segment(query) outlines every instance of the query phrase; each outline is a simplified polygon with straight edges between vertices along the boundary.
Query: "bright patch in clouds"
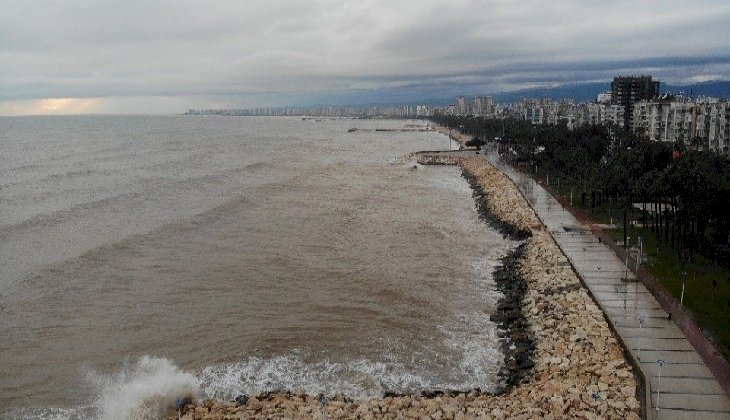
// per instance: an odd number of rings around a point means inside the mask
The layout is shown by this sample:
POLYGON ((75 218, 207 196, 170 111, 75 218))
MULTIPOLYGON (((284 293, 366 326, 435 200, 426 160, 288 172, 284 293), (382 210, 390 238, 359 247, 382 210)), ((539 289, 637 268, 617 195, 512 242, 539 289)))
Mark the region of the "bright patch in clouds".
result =
POLYGON ((40 101, 40 108, 51 113, 71 113, 94 112, 97 108, 97 104, 98 100, 94 99, 59 98, 48 98, 40 101))
POLYGON ((99 112, 101 99, 97 98, 45 98, 47 99, 33 100, 11 101, 0 102, 0 115, 55 115, 84 114, 95 113, 99 112))

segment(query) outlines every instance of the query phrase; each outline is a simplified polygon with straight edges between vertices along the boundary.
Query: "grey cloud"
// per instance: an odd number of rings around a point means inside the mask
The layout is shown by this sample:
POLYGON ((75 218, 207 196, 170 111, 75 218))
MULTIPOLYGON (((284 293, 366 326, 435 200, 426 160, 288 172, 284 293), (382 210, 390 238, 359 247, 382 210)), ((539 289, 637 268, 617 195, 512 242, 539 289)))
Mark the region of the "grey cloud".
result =
POLYGON ((159 1, 155 2, 49 1, 32 2, 5 0, 0 15, 0 101, 55 97, 124 97, 145 96, 194 97, 207 101, 222 97, 248 105, 260 99, 264 105, 348 96, 347 91, 369 98, 382 92, 412 92, 413 98, 466 89, 505 91, 530 85, 608 79, 617 72, 628 73, 650 70, 671 83, 701 74, 730 78, 730 5, 720 0, 646 2, 626 1, 476 1, 318 1, 159 1))

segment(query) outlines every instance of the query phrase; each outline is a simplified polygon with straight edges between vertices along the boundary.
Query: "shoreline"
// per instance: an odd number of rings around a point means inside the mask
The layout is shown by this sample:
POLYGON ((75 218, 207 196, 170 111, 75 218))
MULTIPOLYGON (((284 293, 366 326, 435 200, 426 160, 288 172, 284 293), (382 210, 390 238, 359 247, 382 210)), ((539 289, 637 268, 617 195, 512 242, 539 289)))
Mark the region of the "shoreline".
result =
MULTIPOLYGON (((637 397, 637 381, 621 346, 609 328, 603 314, 590 297, 567 260, 514 184, 503 174, 482 158, 464 158, 435 153, 423 153, 416 156, 418 163, 458 165, 472 187, 477 208, 484 220, 495 225, 503 235, 515 235, 524 242, 503 259, 503 264, 495 270, 495 281, 505 296, 498 304, 498 310, 493 316, 504 334, 505 366, 501 374, 505 380, 503 392, 492 395, 476 390, 469 392, 425 391, 420 395, 385 394, 383 398, 354 401, 344 396, 334 397, 329 401, 322 396, 276 392, 250 397, 242 396, 231 402, 207 400, 200 405, 186 404, 181 411, 183 419, 223 419, 280 417, 289 418, 313 418, 326 414, 328 418, 482 418, 511 418, 562 417, 639 419, 640 407, 637 397)), ((176 410, 168 418, 179 418, 176 410)))
POLYGON ((471 136, 465 134, 458 130, 451 130, 447 128, 437 124, 433 123, 434 124, 430 126, 438 132, 446 136, 460 144, 461 149, 467 148, 466 143, 467 141, 471 140, 471 136))
POLYGON ((527 282, 520 272, 520 267, 523 261, 525 252, 525 240, 532 236, 532 232, 500 218, 493 213, 489 205, 489 195, 475 177, 467 169, 462 169, 462 176, 470 186, 473 192, 472 194, 480 219, 491 226, 505 237, 522 242, 501 259, 501 263, 492 273, 496 288, 504 295, 498 300, 497 309, 489 318, 499 326, 499 333, 503 338, 500 345, 504 358, 504 364, 499 375, 504 381, 503 388, 498 394, 506 392, 529 378, 530 371, 534 364, 535 340, 528 327, 528 323, 521 310, 527 289, 527 282))

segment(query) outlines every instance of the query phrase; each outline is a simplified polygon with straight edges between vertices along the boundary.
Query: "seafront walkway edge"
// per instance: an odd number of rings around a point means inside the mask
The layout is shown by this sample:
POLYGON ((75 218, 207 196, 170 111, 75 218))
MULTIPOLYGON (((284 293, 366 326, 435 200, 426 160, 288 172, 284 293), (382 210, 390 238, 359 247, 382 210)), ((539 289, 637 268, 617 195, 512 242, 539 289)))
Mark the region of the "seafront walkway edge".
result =
POLYGON ((633 363, 644 379, 645 414, 648 419, 730 419, 730 398, 683 332, 674 322, 652 293, 634 273, 626 268, 625 262, 587 226, 581 222, 537 182, 503 162, 495 152, 491 151, 484 156, 514 183, 546 227, 608 319, 609 323, 625 346, 633 363))

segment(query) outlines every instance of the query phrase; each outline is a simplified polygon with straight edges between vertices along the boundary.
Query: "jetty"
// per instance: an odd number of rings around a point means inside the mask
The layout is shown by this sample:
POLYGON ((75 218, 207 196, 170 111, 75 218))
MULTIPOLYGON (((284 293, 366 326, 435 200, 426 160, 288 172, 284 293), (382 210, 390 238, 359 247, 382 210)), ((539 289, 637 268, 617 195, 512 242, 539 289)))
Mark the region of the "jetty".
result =
POLYGON ((364 132, 424 132, 437 131, 430 127, 426 127, 421 126, 417 127, 392 128, 377 128, 373 129, 357 128, 349 128, 347 132, 353 132, 357 131, 364 132))

